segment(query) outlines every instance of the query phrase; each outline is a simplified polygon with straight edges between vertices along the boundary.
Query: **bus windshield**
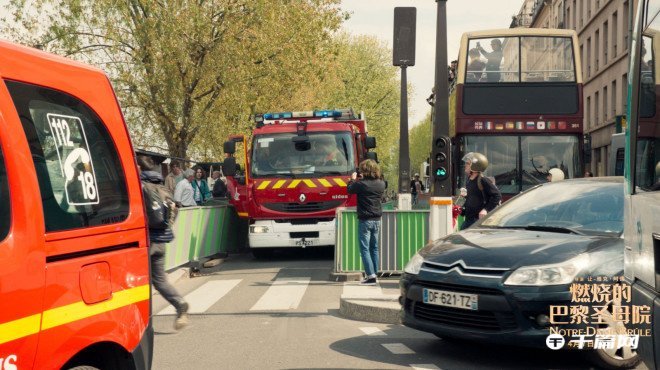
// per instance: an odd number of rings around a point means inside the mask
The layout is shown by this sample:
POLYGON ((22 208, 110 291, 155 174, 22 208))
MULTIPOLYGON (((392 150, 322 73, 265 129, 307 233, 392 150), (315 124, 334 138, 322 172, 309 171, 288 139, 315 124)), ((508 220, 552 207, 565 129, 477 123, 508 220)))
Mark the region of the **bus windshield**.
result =
POLYGON ((308 142, 304 143, 292 141, 297 134, 291 133, 257 135, 253 140, 251 159, 251 173, 253 177, 310 177, 328 175, 349 175, 355 170, 355 158, 351 132, 307 132, 308 142))
POLYGON ((468 58, 466 70, 465 83, 503 83, 538 82, 576 82, 576 77, 572 41, 571 37, 531 36, 510 36, 512 37, 480 38, 470 39, 468 45, 468 58))
MULTIPOLYGON (((477 152, 482 153, 488 158, 489 166, 484 175, 495 179, 495 184, 503 194, 515 194, 521 191, 547 181, 547 177, 551 168, 560 168, 564 173, 566 178, 576 178, 580 173, 578 136, 557 135, 555 136, 505 135, 503 136, 465 136, 461 155, 470 152, 477 152)), ((460 180, 461 186, 465 186, 464 174, 460 174, 460 180)))

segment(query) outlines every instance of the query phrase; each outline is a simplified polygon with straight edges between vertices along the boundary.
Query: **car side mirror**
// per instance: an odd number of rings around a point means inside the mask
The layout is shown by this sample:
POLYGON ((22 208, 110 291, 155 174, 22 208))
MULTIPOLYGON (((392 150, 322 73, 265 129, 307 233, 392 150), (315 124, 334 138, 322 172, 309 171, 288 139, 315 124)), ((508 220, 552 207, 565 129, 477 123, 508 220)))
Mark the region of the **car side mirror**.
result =
POLYGON ((373 160, 378 163, 378 157, 376 152, 367 152, 366 154, 366 158, 369 159, 373 160))
POLYGON ((224 159, 223 166, 223 172, 225 176, 230 176, 232 177, 236 175, 237 167, 236 159, 233 157, 229 157, 224 159))
POLYGON ((236 150, 236 146, 234 141, 226 141, 225 143, 224 141, 223 148, 224 152, 228 154, 234 154, 236 150))
POLYGON ((375 137, 367 136, 365 138, 365 145, 366 149, 371 149, 376 148, 376 139, 375 137))

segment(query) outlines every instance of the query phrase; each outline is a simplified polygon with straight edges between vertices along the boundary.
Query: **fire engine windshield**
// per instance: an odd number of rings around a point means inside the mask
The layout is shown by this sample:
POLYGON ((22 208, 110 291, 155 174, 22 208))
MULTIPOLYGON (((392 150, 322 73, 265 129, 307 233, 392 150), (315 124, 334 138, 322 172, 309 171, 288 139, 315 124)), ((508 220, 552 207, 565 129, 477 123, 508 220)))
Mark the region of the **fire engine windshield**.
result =
POLYGON ((258 135, 254 137, 253 141, 251 159, 251 175, 256 178, 263 177, 314 177, 328 175, 349 175, 354 171, 356 164, 352 136, 351 132, 307 132, 308 143, 297 143, 292 140, 296 135, 292 133, 258 135))

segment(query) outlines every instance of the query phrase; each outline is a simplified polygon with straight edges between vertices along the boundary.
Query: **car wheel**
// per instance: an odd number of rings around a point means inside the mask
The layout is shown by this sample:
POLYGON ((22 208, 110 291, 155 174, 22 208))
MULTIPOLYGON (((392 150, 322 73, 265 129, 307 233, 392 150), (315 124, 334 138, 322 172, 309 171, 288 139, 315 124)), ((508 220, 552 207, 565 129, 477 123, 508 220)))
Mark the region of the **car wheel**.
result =
MULTIPOLYGON (((588 357, 592 362, 600 367, 607 369, 628 369, 636 366, 642 361, 636 350, 627 345, 620 348, 602 349, 595 349, 588 352, 588 357)), ((596 329, 596 335, 626 335, 626 326, 620 321, 614 320, 613 310, 613 306, 621 306, 621 299, 610 301, 607 306, 607 310, 602 314, 604 323, 599 325, 596 329)), ((617 347, 615 338, 615 347, 617 347)))

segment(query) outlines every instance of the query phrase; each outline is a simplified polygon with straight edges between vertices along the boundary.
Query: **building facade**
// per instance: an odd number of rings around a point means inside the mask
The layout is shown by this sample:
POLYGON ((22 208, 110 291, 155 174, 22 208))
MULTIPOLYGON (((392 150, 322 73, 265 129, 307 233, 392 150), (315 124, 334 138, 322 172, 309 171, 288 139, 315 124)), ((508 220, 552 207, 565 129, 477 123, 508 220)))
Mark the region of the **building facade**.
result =
POLYGON ((637 0, 524 0, 519 15, 515 16, 511 26, 524 26, 542 28, 562 28, 575 30, 578 34, 583 72, 584 130, 590 136, 591 158, 585 169, 592 171, 595 176, 605 176, 608 166, 608 151, 613 133, 620 132, 625 125, 629 38, 629 25, 637 0))

